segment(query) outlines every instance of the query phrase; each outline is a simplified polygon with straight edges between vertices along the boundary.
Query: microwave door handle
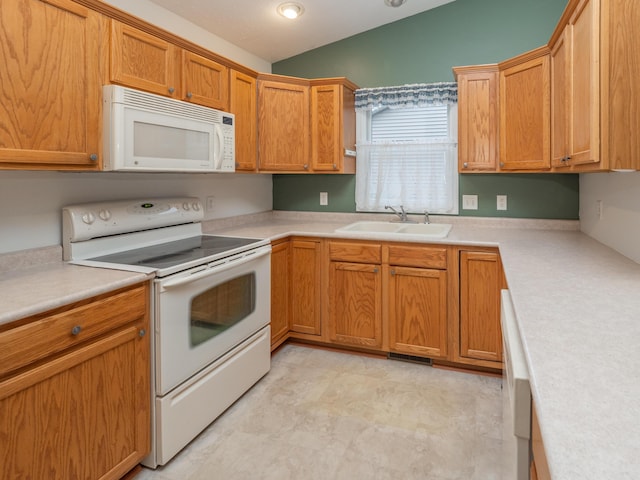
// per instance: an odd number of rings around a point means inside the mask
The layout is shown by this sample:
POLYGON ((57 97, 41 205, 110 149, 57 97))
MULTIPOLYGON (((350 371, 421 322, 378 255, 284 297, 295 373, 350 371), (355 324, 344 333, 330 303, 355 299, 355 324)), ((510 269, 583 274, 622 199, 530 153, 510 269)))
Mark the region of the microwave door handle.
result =
POLYGON ((270 254, 271 250, 271 246, 265 246, 249 253, 240 259, 231 261, 220 265, 197 272, 188 276, 166 281, 160 285, 164 288, 171 288, 181 286, 215 274, 221 273, 232 268, 235 268, 249 262, 266 255, 270 254))
POLYGON ((215 123, 214 128, 214 133, 215 137, 214 144, 214 168, 220 171, 223 159, 224 138, 221 126, 215 123))

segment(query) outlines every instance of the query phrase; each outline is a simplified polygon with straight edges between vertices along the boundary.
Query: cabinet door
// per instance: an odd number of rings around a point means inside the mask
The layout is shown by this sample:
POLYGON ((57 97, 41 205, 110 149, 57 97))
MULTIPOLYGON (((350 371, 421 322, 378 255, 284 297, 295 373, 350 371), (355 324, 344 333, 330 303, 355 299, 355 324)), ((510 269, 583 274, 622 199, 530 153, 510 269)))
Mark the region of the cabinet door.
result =
POLYGON ((439 270, 399 267, 391 267, 389 273, 389 344, 392 351, 415 355, 434 357, 445 357, 447 353, 447 271, 439 270))
POLYGON ((257 84, 256 78, 231 69, 230 76, 230 112, 235 115, 235 138, 236 170, 247 171, 255 171, 257 167, 257 84))
POLYGON ((182 75, 182 100, 189 101, 201 105, 226 111, 229 109, 229 69, 225 66, 196 54, 182 50, 182 57, 181 67, 182 75))
POLYGON ((571 40, 571 50, 569 96, 570 100, 569 113, 569 162, 573 165, 596 163, 600 160, 599 146, 600 130, 599 42, 599 0, 583 0, 578 6, 567 27, 571 40))
POLYGON ((150 449, 150 426, 149 411, 150 393, 149 370, 149 337, 140 335, 142 326, 130 326, 100 340, 13 377, 0 382, 0 449, 2 460, 0 479, 33 478, 120 478, 143 459, 150 449))
POLYGON ((550 168, 550 89, 549 54, 507 68, 500 72, 500 168, 504 170, 544 170, 550 168))
POLYGON ((500 291, 504 283, 500 259, 498 253, 486 252, 461 251, 460 256, 460 356, 480 360, 488 360, 498 362, 502 362, 502 337, 500 323, 500 291))
POLYGON ((0 12, 0 144, 0 168, 26 169, 31 168, 99 170, 101 165, 101 115, 102 95, 101 88, 104 69, 101 45, 106 26, 101 16, 69 0, 44 1, 24 0, 2 0, 0 12))
POLYGON ((311 86, 311 138, 312 166, 314 171, 339 171, 342 167, 342 125, 341 86, 336 85, 311 86))
POLYGON ((291 316, 291 331, 301 333, 316 335, 321 335, 320 310, 320 285, 321 263, 321 245, 320 241, 292 240, 291 245, 291 284, 290 288, 292 301, 291 316))
POLYGON ((290 257, 289 242, 288 241, 273 245, 271 255, 271 341, 272 347, 278 346, 279 342, 289 331, 289 312, 290 306, 289 285, 290 257))
POLYGON ((304 172, 309 170, 309 86, 274 81, 260 80, 258 84, 259 169, 269 171, 290 171, 304 172))
POLYGON ((111 41, 110 45, 111 59, 111 67, 110 78, 112 82, 166 96, 178 98, 180 89, 178 84, 179 80, 178 72, 179 66, 179 48, 157 37, 111 19, 111 41))
POLYGON ((498 74, 497 66, 486 71, 474 70, 470 72, 457 71, 458 87, 458 136, 459 140, 458 151, 459 172, 479 170, 496 170, 498 158, 498 74))
POLYGON ((570 93, 569 79, 570 69, 569 59, 570 49, 570 40, 567 29, 551 50, 550 59, 551 89, 551 165, 556 168, 569 167, 569 104, 568 97, 570 93))
POLYGON ((381 287, 381 273, 378 265, 331 262, 330 267, 330 295, 328 327, 330 342, 378 349, 382 347, 381 287))

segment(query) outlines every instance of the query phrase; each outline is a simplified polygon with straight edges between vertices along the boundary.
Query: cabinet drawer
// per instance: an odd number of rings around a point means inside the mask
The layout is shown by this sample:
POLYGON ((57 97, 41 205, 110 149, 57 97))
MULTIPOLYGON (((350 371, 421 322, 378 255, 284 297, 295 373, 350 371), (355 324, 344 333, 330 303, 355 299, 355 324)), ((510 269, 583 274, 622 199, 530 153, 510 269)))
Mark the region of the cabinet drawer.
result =
POLYGON ((389 265, 416 267, 440 269, 447 269, 447 248, 428 247, 391 245, 388 247, 389 255, 389 265))
POLYGON ((147 310, 147 288, 142 285, 135 288, 56 314, 33 321, 0 333, 0 376, 73 346, 77 345, 128 323, 144 317, 147 310))
POLYGON ((329 250, 330 260, 335 261, 343 261, 359 263, 381 263, 382 256, 381 253, 381 245, 375 244, 370 244, 347 242, 329 242, 329 250))

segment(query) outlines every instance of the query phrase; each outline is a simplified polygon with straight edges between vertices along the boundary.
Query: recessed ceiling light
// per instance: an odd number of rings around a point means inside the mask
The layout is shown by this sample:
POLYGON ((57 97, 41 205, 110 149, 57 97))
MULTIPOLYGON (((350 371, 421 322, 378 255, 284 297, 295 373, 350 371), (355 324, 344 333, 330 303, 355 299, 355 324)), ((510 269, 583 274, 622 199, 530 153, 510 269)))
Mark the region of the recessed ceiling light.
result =
POLYGON ((293 2, 286 2, 288 3, 283 3, 278 6, 277 10, 279 14, 289 19, 294 19, 300 16, 304 13, 304 7, 300 4, 293 2))
POLYGON ((406 0, 384 0, 386 5, 392 7, 398 7, 406 3, 406 0))

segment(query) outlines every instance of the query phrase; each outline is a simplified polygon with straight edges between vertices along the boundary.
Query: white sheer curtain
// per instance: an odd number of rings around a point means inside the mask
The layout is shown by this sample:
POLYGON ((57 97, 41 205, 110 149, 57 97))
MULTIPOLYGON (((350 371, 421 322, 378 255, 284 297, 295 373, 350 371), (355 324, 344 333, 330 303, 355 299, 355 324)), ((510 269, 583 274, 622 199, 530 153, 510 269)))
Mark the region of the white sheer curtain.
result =
POLYGON ((418 85, 358 90, 356 94, 357 120, 356 210, 361 211, 384 211, 384 205, 403 206, 406 211, 417 213, 427 211, 431 213, 458 214, 457 138, 457 86, 453 84, 430 84, 422 86, 418 85), (385 111, 402 109, 402 115, 389 115, 376 128, 372 128, 375 116, 385 111), (432 114, 428 107, 439 105, 440 109, 432 114), (397 101, 401 95, 403 102, 397 101))

